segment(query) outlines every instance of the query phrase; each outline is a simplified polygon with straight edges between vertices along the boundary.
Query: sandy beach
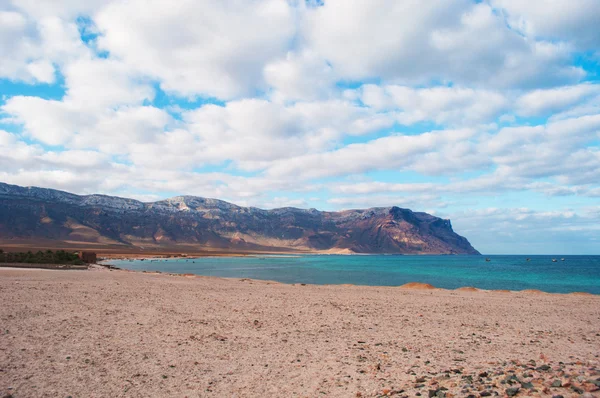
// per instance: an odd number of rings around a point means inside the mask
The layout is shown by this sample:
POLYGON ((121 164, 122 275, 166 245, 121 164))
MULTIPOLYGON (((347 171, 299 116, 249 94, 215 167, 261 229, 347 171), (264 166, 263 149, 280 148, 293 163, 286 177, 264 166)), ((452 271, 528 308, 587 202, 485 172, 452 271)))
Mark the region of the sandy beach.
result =
POLYGON ((252 396, 277 397, 357 397, 396 396, 401 397, 560 396, 600 396, 600 296, 577 294, 548 294, 537 292, 493 292, 464 289, 454 291, 426 288, 417 284, 413 288, 289 285, 262 281, 130 272, 98 268, 90 271, 0 269, 0 397, 171 397, 252 396))

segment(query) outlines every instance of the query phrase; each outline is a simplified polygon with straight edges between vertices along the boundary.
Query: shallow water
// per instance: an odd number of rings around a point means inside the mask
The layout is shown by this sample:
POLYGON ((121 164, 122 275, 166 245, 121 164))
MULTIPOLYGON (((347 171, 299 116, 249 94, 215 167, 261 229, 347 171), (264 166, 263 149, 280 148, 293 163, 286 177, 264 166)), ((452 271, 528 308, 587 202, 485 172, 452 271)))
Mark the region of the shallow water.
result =
POLYGON ((353 256, 337 255, 307 255, 281 256, 269 256, 185 258, 153 260, 112 260, 108 263, 125 269, 169 272, 174 273, 193 273, 198 275, 273 280, 286 283, 371 285, 378 286, 396 286, 411 282, 429 283, 437 287, 451 289, 466 286, 471 286, 483 289, 504 289, 513 290, 536 289, 548 292, 565 293, 577 291, 600 294, 600 256, 527 256, 521 255, 503 256, 436 256, 360 255, 353 256), (558 262, 551 262, 554 257, 558 262))

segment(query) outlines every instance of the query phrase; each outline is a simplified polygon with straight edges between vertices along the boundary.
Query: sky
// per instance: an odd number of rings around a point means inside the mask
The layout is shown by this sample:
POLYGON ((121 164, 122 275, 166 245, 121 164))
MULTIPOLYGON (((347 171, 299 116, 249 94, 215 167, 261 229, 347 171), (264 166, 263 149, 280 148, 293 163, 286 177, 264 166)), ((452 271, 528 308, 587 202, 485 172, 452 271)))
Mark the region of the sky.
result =
POLYGON ((395 205, 451 219, 455 231, 467 237, 481 253, 600 254, 600 0, 403 0, 127 0, 0 0, 0 182, 51 188, 82 194, 100 193, 152 201, 179 195, 196 195, 265 208, 289 206, 333 210, 395 205))

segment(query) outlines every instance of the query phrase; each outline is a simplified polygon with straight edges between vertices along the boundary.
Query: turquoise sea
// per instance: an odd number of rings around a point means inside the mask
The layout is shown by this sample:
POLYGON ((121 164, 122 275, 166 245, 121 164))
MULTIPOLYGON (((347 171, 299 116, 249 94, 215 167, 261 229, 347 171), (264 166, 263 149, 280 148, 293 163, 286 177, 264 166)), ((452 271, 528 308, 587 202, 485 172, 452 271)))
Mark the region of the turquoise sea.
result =
POLYGON ((120 268, 175 273, 190 273, 209 276, 271 280, 288 283, 325 284, 347 284, 385 286, 397 286, 410 282, 423 282, 442 288, 452 289, 465 286, 471 286, 483 289, 506 289, 513 290, 536 289, 548 292, 565 293, 578 291, 600 294, 600 256, 537 256, 515 255, 480 256, 415 256, 393 255, 309 255, 279 256, 263 255, 265 256, 185 258, 150 260, 112 260, 108 262, 120 268))

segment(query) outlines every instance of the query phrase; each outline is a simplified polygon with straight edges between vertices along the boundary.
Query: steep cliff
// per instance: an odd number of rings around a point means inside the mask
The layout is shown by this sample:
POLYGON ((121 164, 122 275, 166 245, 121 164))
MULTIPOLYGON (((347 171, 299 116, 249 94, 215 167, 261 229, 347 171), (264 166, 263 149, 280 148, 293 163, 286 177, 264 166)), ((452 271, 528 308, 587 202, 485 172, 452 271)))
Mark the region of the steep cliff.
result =
POLYGON ((465 238, 455 233, 449 221, 428 214, 395 207, 325 212, 313 209, 283 208, 268 210, 239 206, 219 200, 188 196, 182 196, 151 203, 144 203, 136 200, 100 195, 80 196, 56 190, 32 187, 22 187, 0 183, 0 239, 39 239, 69 242, 86 242, 100 244, 119 244, 131 246, 166 247, 181 245, 228 250, 270 250, 337 251, 361 253, 424 254, 479 254, 465 238))

